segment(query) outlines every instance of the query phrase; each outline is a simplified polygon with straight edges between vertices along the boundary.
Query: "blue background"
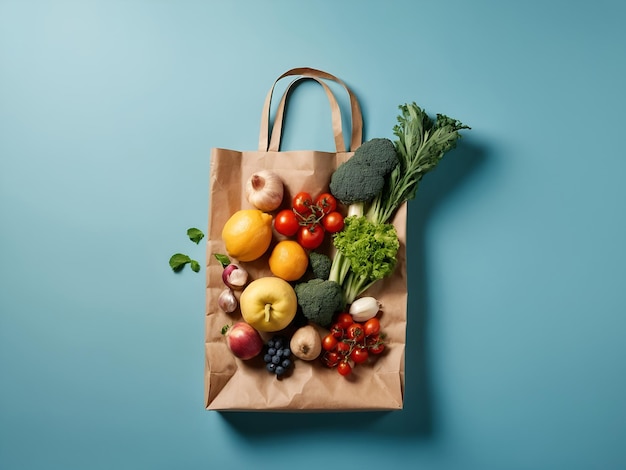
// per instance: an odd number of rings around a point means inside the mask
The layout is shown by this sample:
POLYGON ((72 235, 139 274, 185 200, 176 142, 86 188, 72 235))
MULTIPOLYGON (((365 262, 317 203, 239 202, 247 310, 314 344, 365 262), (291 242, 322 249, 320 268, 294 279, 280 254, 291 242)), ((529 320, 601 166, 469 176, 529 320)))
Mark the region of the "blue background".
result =
MULTIPOLYGON (((100 469, 301 468, 372 468, 391 465, 433 469, 626 469, 626 316, 626 223, 624 215, 626 38, 623 1, 316 1, 0 1, 0 469, 100 469), (187 227, 207 228, 209 148, 256 149, 261 106, 272 81, 288 68, 314 66, 342 77, 361 99, 368 137, 391 137, 399 104, 415 101, 430 113, 445 113, 471 126, 461 143, 423 183, 409 210, 410 301, 405 408, 402 412, 312 415, 222 414, 203 410, 204 272, 173 274, 166 262, 178 250, 202 261, 206 248, 186 240, 187 227)), ((299 86, 291 101, 284 148, 332 148, 328 105, 317 84, 299 86)))

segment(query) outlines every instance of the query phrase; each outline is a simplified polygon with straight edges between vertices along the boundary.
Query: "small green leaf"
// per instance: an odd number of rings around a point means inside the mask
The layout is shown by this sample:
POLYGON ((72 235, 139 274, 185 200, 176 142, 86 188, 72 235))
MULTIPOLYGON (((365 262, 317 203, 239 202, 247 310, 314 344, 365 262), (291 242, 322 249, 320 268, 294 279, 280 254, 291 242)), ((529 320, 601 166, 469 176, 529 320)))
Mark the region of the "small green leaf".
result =
POLYGON ((197 244, 204 238, 204 233, 200 230, 196 228, 190 228, 187 230, 187 234, 190 240, 197 244))
POLYGON ((219 261, 223 268, 227 267, 230 263, 230 259, 228 256, 221 254, 214 254, 215 258, 219 261))
POLYGON ((178 272, 183 269, 186 264, 191 262, 191 259, 187 255, 179 253, 175 253, 169 260, 169 264, 173 271, 178 272))
POLYGON ((221 334, 224 335, 225 335, 230 327, 230 325, 224 325, 221 330, 221 334))
POLYGON ((200 271, 200 264, 195 260, 191 260, 190 262, 190 266, 193 271, 197 273, 198 272, 200 271))

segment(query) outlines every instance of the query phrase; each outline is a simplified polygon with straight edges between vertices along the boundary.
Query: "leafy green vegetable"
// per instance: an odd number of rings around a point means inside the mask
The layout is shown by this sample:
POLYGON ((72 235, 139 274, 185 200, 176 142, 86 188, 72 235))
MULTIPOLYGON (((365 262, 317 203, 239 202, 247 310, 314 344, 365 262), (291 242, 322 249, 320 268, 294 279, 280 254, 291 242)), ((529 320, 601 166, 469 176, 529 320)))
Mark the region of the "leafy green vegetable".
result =
POLYGON ((391 274, 395 267, 397 260, 397 255, 400 245, 396 229, 392 224, 374 223, 363 216, 350 216, 345 218, 343 230, 336 233, 333 239, 334 246, 338 250, 332 265, 329 280, 336 282, 342 286, 346 302, 350 303, 375 282, 391 274))
POLYGON ((176 253, 170 258, 169 263, 170 267, 176 272, 180 271, 184 268, 186 264, 191 263, 191 258, 187 255, 180 253, 176 253))
POLYGON ((180 253, 176 253, 170 258, 169 263, 170 266, 174 272, 178 272, 182 270, 185 266, 185 265, 189 264, 191 269, 195 272, 200 272, 200 266, 199 262, 191 258, 187 255, 180 253))
POLYGON ((217 253, 213 256, 219 261, 223 268, 226 268, 231 262, 230 258, 228 256, 221 254, 217 253))
POLYGON ((200 265, 198 261, 194 260, 190 260, 190 266, 193 271, 197 273, 198 272, 200 271, 200 265))
MULTIPOLYGON (((185 266, 185 265, 189 264, 191 269, 196 273, 200 271, 201 267, 199 262, 195 260, 190 258, 187 254, 177 253, 172 255, 169 261, 170 266, 174 272, 178 272, 182 270, 185 266)), ((190 228, 187 230, 187 234, 190 240, 197 244, 204 238, 204 233, 196 228, 190 228)))
POLYGON ((187 234, 190 240, 197 244, 204 238, 204 233, 200 230, 196 228, 190 228, 187 230, 187 234))
POLYGON ((344 231, 334 234, 334 242, 337 252, 333 259, 329 279, 341 284, 347 302, 350 303, 376 281, 390 275, 395 267, 399 242, 391 221, 397 210, 404 202, 415 197, 419 182, 425 174, 435 168, 446 152, 455 147, 460 135, 459 130, 470 128, 457 121, 439 113, 434 122, 416 103, 400 105, 401 112, 398 118, 398 124, 392 129, 398 140, 392 143, 395 150, 383 139, 373 139, 359 148, 351 159, 338 168, 331 179, 331 191, 345 204, 349 205, 344 231), (377 183, 375 171, 364 171, 364 168, 374 169, 380 168, 379 178, 384 176, 384 184, 377 183), (394 159, 400 160, 394 165, 394 159))
POLYGON ((398 140, 394 142, 400 163, 388 176, 383 190, 371 202, 365 214, 371 221, 385 223, 391 220, 399 206, 406 201, 414 198, 420 181, 425 174, 435 168, 446 152, 454 148, 460 136, 459 131, 463 129, 471 129, 458 121, 438 113, 434 122, 421 107, 413 103, 400 106, 401 114, 397 117, 398 123, 393 130, 398 140))

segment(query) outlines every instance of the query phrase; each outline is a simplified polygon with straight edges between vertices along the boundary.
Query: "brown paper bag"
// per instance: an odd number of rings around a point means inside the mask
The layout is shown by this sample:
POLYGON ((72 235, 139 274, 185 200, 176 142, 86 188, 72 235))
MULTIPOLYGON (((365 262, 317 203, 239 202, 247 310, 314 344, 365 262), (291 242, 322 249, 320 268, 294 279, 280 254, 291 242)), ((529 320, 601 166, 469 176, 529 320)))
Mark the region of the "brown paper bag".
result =
MULTIPOLYGON (((331 175, 340 163, 348 159, 362 142, 362 118, 359 104, 352 92, 341 80, 325 72, 307 68, 296 68, 288 71, 279 77, 269 91, 263 109, 258 151, 243 151, 214 148, 211 153, 210 176, 209 224, 207 244, 205 403, 209 410, 297 411, 398 410, 403 406, 407 295, 405 250, 406 230, 406 205, 401 207, 393 221, 401 242, 396 269, 393 275, 375 284, 368 292, 382 302, 381 330, 386 333, 386 351, 370 364, 358 365, 348 379, 339 375, 335 369, 329 369, 320 362, 295 360, 292 374, 281 379, 266 371, 261 356, 244 362, 230 353, 221 331, 223 326, 241 320, 240 311, 227 315, 218 306, 218 297, 224 288, 221 265, 213 254, 226 254, 221 235, 222 226, 235 211, 252 207, 245 198, 245 182, 256 170, 271 169, 283 179, 286 190, 282 208, 288 207, 292 197, 298 192, 306 191, 314 195, 327 191, 331 175), (285 106, 291 86, 303 79, 312 79, 321 84, 330 101, 336 152, 306 151, 279 151, 285 106), (352 124, 350 151, 345 149, 340 109, 333 93, 323 80, 331 80, 343 86, 350 101, 352 124), (270 138, 270 106, 276 82, 287 76, 297 77, 286 90, 278 106, 270 138)), ((251 263, 239 263, 247 269, 252 279, 272 275, 266 263, 271 246, 266 255, 251 263)), ((332 242, 322 245, 328 254, 332 254, 332 242)), ((264 334, 264 339, 269 339, 270 335, 264 334)))

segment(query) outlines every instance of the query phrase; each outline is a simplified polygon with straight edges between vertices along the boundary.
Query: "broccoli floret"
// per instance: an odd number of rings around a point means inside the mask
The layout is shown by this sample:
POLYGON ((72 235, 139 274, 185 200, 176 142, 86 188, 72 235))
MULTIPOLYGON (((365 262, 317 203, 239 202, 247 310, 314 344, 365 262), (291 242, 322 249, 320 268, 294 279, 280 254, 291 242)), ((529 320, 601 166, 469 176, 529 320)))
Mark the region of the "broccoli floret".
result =
POLYGON ((314 278, 323 279, 325 280, 328 279, 330 273, 332 262, 330 257, 322 253, 313 251, 309 253, 309 265, 312 271, 314 278))
POLYGON ((389 139, 375 138, 366 142, 359 147, 351 158, 339 166, 331 177, 329 188, 331 193, 344 204, 349 205, 369 202, 383 190, 386 176, 400 163, 393 143, 389 139))
POLYGON ((366 164, 362 164, 349 160, 340 165, 331 177, 329 188, 332 194, 345 205, 350 205, 355 203, 366 202, 374 198, 383 189, 385 178, 375 169, 366 164))
POLYGON ((362 144, 355 152, 352 158, 356 158, 357 162, 366 164, 377 170, 383 176, 389 173, 398 165, 399 161, 394 143, 390 140, 385 138, 374 138, 362 144))
POLYGON ((321 326, 328 326, 332 321, 333 314, 345 308, 343 291, 341 287, 337 282, 320 279, 313 279, 306 282, 298 284, 294 287, 297 298, 298 304, 301 308, 303 314, 308 320, 321 326))

